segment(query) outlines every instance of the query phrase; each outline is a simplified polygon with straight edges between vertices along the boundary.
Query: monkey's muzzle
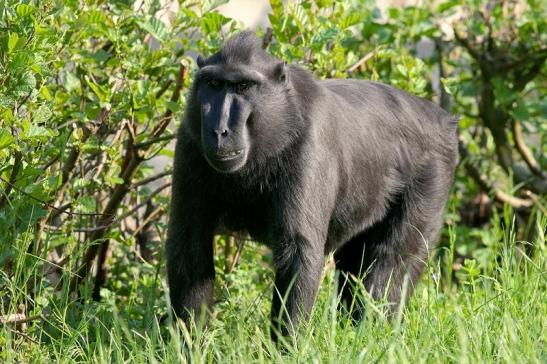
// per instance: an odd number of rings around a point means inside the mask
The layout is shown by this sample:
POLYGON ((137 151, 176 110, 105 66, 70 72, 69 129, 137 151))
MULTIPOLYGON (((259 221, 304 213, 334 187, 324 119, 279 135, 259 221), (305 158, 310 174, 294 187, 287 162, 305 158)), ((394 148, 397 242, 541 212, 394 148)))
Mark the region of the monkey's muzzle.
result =
POLYGON ((218 151, 215 156, 216 159, 223 161, 230 160, 236 158, 243 153, 244 149, 238 149, 240 150, 228 151, 218 151))

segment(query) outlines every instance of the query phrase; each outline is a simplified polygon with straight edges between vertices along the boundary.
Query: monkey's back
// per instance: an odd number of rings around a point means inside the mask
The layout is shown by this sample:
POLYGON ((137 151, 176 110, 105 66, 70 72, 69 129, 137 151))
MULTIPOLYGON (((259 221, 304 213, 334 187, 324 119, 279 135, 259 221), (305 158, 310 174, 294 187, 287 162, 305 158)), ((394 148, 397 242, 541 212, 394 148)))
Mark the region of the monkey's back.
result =
POLYGON ((346 113, 356 112, 355 116, 361 118, 365 117, 383 121, 385 126, 395 126, 399 128, 439 128, 450 133, 457 127, 457 118, 430 101, 406 92, 395 87, 374 81, 350 79, 346 80, 338 79, 328 79, 318 82, 323 86, 345 106, 346 113))
POLYGON ((403 148, 406 154, 431 154, 443 158, 448 162, 457 160, 457 118, 430 101, 416 96, 391 86, 376 82, 361 80, 342 80, 334 79, 319 81, 326 91, 326 97, 330 99, 328 112, 335 114, 329 119, 337 121, 335 127, 338 131, 341 143, 352 143, 354 148, 361 146, 368 152, 381 151, 386 152, 384 145, 388 145, 395 149, 403 148))

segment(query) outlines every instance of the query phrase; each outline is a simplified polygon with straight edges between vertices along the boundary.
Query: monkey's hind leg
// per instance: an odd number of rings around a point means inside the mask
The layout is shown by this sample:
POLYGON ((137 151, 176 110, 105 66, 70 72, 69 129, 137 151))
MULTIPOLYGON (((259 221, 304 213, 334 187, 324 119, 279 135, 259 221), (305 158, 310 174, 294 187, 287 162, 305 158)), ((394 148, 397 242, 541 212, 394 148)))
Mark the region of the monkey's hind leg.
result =
POLYGON ((356 299, 355 285, 346 277, 348 273, 356 277, 361 278, 365 288, 375 300, 385 299, 388 303, 390 312, 396 311, 400 304, 404 304, 412 292, 427 264, 428 259, 432 253, 432 248, 441 226, 446 193, 441 194, 437 201, 425 200, 422 193, 410 188, 395 199, 384 219, 348 242, 335 253, 336 266, 341 272, 339 279, 339 288, 343 304, 347 307, 351 307, 350 312, 355 319, 359 319, 362 314, 362 300, 356 299))
POLYGON ((412 292, 426 266, 431 255, 442 224, 442 218, 445 204, 448 197, 448 186, 435 179, 435 174, 428 172, 418 176, 393 202, 388 214, 385 218, 366 233, 365 242, 366 264, 368 271, 364 278, 364 285, 368 292, 376 299, 387 299, 391 312, 395 311, 400 305, 405 303, 412 292))
POLYGON ((340 297, 339 310, 343 312, 347 312, 351 315, 352 319, 356 322, 360 320, 363 312, 363 303, 358 293, 358 284, 356 284, 363 276, 366 269, 364 256, 365 252, 365 247, 363 234, 360 234, 349 241, 336 251, 334 255, 335 264, 338 271, 338 293, 340 297))

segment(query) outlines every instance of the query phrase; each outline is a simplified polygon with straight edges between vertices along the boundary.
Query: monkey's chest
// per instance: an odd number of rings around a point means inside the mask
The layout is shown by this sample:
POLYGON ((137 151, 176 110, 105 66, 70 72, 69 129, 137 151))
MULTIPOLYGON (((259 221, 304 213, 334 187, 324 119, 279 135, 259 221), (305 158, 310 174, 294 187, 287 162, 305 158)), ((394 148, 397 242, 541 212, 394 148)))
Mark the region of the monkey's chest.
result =
POLYGON ((271 221, 273 220, 271 205, 264 201, 261 202, 249 203, 242 202, 238 203, 229 203, 225 204, 221 218, 222 225, 230 232, 248 232, 252 238, 262 242, 265 241, 271 229, 271 221))

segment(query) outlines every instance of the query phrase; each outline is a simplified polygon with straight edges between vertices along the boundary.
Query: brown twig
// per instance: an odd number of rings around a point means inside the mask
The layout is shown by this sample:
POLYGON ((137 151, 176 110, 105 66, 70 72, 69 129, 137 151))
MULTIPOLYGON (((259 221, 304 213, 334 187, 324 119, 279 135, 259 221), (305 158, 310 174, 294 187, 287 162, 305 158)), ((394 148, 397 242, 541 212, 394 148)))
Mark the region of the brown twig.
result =
MULTIPOLYGON (((97 257, 97 273, 95 277, 95 282, 93 290, 93 299, 100 300, 100 290, 106 279, 106 257, 109 249, 110 239, 102 239, 110 226, 111 227, 115 222, 123 220, 127 215, 132 213, 141 206, 140 205, 113 221, 105 216, 113 216, 128 192, 130 191, 132 178, 134 174, 143 160, 142 153, 146 151, 136 147, 134 132, 130 125, 126 125, 132 136, 127 147, 120 176, 123 182, 115 187, 107 204, 103 211, 104 216, 99 221, 99 225, 90 232, 88 239, 93 242, 102 240, 100 243, 91 245, 85 253, 82 264, 78 270, 77 278, 71 282, 71 287, 75 287, 81 280, 85 279, 90 271, 92 263, 97 257)), ((158 123, 151 133, 151 139, 161 137, 172 119, 173 112, 168 108, 158 123)), ((171 97, 171 102, 176 102, 179 100, 181 91, 188 73, 188 69, 185 65, 181 64, 177 78, 175 88, 171 97)))
POLYGON ((371 51, 373 52, 370 52, 360 59, 354 64, 346 70, 347 75, 348 74, 352 74, 353 73, 364 64, 369 60, 375 55, 375 51, 371 51))
POLYGON ((494 191, 494 198, 499 202, 508 204, 517 209, 529 209, 534 203, 534 201, 528 199, 524 199, 512 196, 505 192, 498 189, 491 185, 486 176, 478 168, 471 164, 469 160, 470 156, 470 152, 469 152, 460 137, 459 144, 459 151, 463 161, 464 161, 466 170, 469 176, 471 176, 483 191, 487 192, 494 191))
POLYGON ((528 166, 531 171, 538 176, 543 178, 547 178, 546 174, 541 168, 531 152, 526 145, 522 133, 522 126, 517 120, 513 120, 512 126, 513 128, 513 138, 518 151, 521 156, 528 166))
POLYGON ((173 81, 172 80, 168 80, 158 92, 156 93, 155 98, 158 99, 166 92, 171 85, 173 81))
POLYGON ((14 161, 9 179, 9 180, 5 189, 0 197, 0 210, 2 210, 6 202, 7 202, 8 196, 14 187, 15 182, 16 184, 17 175, 21 166, 22 162, 22 153, 19 151, 15 151, 14 156, 14 161))
POLYGON ((147 262, 152 262, 153 258, 153 252, 149 245, 152 243, 159 243, 160 238, 156 227, 153 223, 153 221, 159 219, 165 211, 161 206, 157 208, 150 200, 149 202, 143 216, 144 221, 138 225, 136 229, 132 234, 135 238, 139 255, 147 262))
POLYGON ((41 315, 37 315, 28 317, 23 313, 18 313, 16 314, 12 314, 1 316, 0 317, 0 324, 5 325, 11 324, 14 325, 18 325, 26 323, 37 320, 43 320, 45 316, 41 315))
POLYGON ((107 153, 103 152, 99 155, 98 161, 99 159, 97 166, 93 168, 96 168, 96 170, 93 175, 92 179, 97 179, 100 175, 103 169, 107 160, 107 153))
MULTIPOLYGON (((127 218, 142 208, 158 194, 165 189, 172 185, 170 183, 166 183, 155 190, 148 196, 146 200, 142 202, 135 206, 127 212, 120 216, 114 219, 112 219, 106 224, 88 228, 74 228, 70 231, 77 232, 94 233, 98 232, 103 231, 116 225, 120 223, 127 218)), ((49 229, 55 231, 61 231, 61 227, 48 226, 49 229)))
POLYGON ((176 138, 176 134, 169 134, 171 135, 166 135, 148 140, 140 143, 138 143, 134 146, 138 149, 148 148, 150 146, 159 142, 165 141, 169 141, 176 138))
MULTIPOLYGON (((63 200, 65 192, 69 185, 77 163, 81 154, 81 150, 79 145, 75 145, 69 153, 68 157, 63 166, 61 176, 61 185, 56 192, 54 202, 54 203, 49 206, 54 206, 60 204, 63 200)), ((110 107, 103 107, 98 117, 94 123, 90 123, 91 127, 87 124, 81 128, 83 133, 80 139, 81 142, 85 142, 90 136, 98 131, 104 133, 107 129, 104 124, 110 113, 110 107)), ((48 213, 39 223, 35 236, 35 240, 38 245, 40 241, 42 233, 44 230, 47 224, 51 219, 54 210, 50 209, 48 213)))
POLYGON ((266 49, 272 41, 273 37, 273 30, 271 27, 267 27, 267 28, 262 40, 262 49, 266 49))
POLYGON ((164 177, 172 174, 172 170, 170 169, 168 170, 149 177, 143 179, 139 181, 133 183, 133 187, 136 187, 148 184, 149 183, 164 177))
POLYGON ((135 236, 138 234, 144 229, 154 220, 160 217, 165 211, 163 207, 159 206, 148 215, 145 219, 135 230, 135 231, 130 235, 135 236))
POLYGON ((232 260, 228 270, 227 269, 227 273, 231 273, 234 269, 235 267, 238 263, 240 259, 243 249, 245 240, 243 239, 238 239, 237 242, 237 249, 235 254, 233 260, 232 260))
POLYGON ((1 181, 11 186, 15 190, 20 193, 33 200, 41 203, 45 207, 60 214, 63 213, 71 217, 76 216, 102 216, 105 214, 97 213, 80 213, 69 211, 65 211, 73 204, 68 203, 59 207, 57 207, 49 203, 30 194, 19 188, 15 185, 4 179, 0 176, 0 181, 1 181))
MULTIPOLYGON (((170 100, 172 102, 176 102, 179 100, 181 91, 188 74, 188 69, 185 65, 181 64, 179 70, 178 77, 177 75, 176 85, 170 100)), ((151 135, 152 138, 157 138, 161 136, 169 124, 171 120, 172 116, 172 111, 169 109, 167 109, 163 117, 158 124, 154 129, 151 135)))
POLYGON ((39 342, 27 334, 21 331, 8 328, 8 330, 14 334, 22 337, 36 344, 39 344, 39 342))
POLYGON ((456 29, 454 29, 454 34, 455 38, 458 42, 461 45, 467 50, 472 57, 473 58, 480 63, 482 59, 481 53, 476 49, 471 44, 467 38, 460 35, 456 29))
POLYGON ((541 202, 538 196, 532 192, 528 190, 526 192, 525 190, 525 195, 529 197, 536 205, 541 212, 542 212, 544 216, 547 216, 547 209, 541 202))
POLYGON ((224 255, 225 261, 225 265, 224 270, 225 274, 229 274, 231 271, 230 269, 232 265, 233 260, 232 257, 232 249, 235 244, 235 238, 232 236, 228 236, 225 240, 224 255))

